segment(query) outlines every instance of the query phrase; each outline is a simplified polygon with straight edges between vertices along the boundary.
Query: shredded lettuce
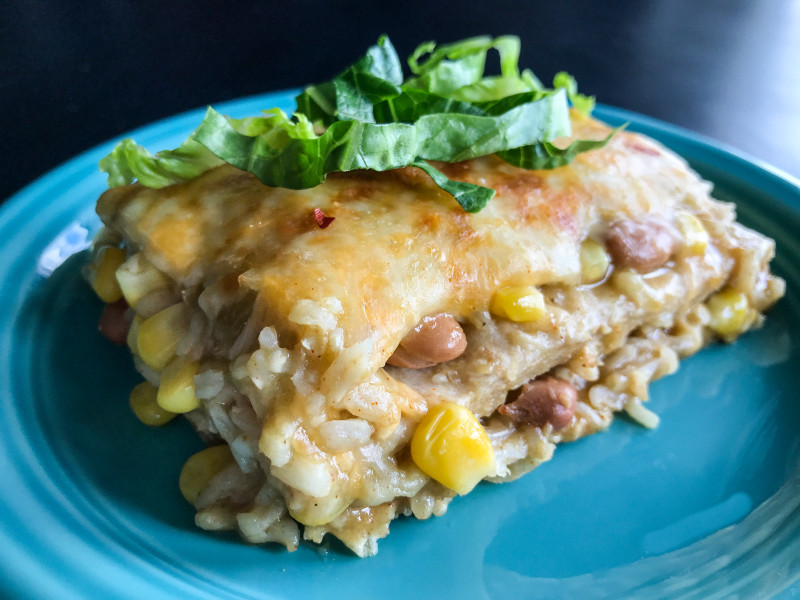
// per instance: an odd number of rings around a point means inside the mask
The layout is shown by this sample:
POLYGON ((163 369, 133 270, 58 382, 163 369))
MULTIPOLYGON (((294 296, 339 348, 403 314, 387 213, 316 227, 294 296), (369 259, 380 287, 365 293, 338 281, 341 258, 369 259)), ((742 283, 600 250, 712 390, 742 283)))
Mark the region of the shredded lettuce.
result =
POLYGON ((603 147, 618 129, 614 129, 604 140, 576 140, 565 148, 560 148, 549 142, 544 142, 498 152, 498 156, 513 165, 527 169, 552 169, 569 164, 578 154, 603 147))
POLYGON ((365 122, 375 122, 372 112, 373 105, 382 100, 394 97, 401 93, 400 87, 403 81, 402 68, 396 52, 387 37, 383 35, 376 45, 370 47, 364 56, 330 82, 308 88, 297 97, 298 113, 307 115, 312 121, 318 121, 327 126, 335 120, 359 120, 365 122))
POLYGON ((435 42, 427 42, 419 46, 408 60, 409 67, 416 77, 406 82, 406 87, 423 89, 435 94, 471 102, 493 100, 528 91, 546 92, 546 89, 530 71, 519 72, 518 65, 520 50, 519 38, 512 36, 503 36, 493 39, 487 36, 480 36, 436 48, 435 42), (490 49, 496 49, 500 58, 501 75, 496 77, 484 77, 487 54, 490 49), (431 54, 421 66, 419 58, 425 54, 431 54))
POLYGON ((175 150, 167 150, 152 154, 129 138, 123 140, 105 157, 99 162, 99 169, 108 174, 108 187, 124 185, 136 180, 146 187, 159 188, 191 179, 225 162, 191 137, 175 150))
POLYGON ((468 183, 453 181, 426 161, 456 162, 493 153, 512 164, 529 169, 550 169, 568 164, 577 154, 601 147, 608 141, 578 140, 563 149, 552 144, 553 139, 571 134, 568 104, 584 114, 590 114, 595 100, 578 93, 576 81, 566 73, 558 73, 550 90, 529 71, 519 71, 520 41, 515 36, 477 37, 438 47, 432 41, 420 45, 407 61, 413 76, 403 82, 402 65, 389 39, 384 36, 352 65, 330 81, 309 87, 296 97, 297 111, 290 117, 276 108, 246 119, 231 119, 209 107, 200 126, 178 149, 152 154, 129 139, 123 140, 99 165, 107 174, 110 187, 137 180, 147 187, 161 187, 193 178, 224 162, 255 174, 264 184, 302 190, 322 183, 329 172, 369 169, 380 171, 410 166, 422 169, 468 212, 479 212, 493 196, 495 191, 468 183), (500 75, 485 76, 487 53, 496 49, 500 59, 500 75))
MULTIPOLYGON (((488 114, 437 113, 420 116, 414 123, 395 122, 375 123, 353 120, 334 121, 320 136, 298 135, 295 123, 278 111, 265 118, 252 118, 250 131, 243 131, 240 123, 209 108, 201 125, 193 134, 192 138, 217 155, 224 156, 226 162, 253 173, 268 185, 300 189, 320 184, 328 172, 361 169, 381 171, 407 166, 420 160, 458 161, 499 152, 506 148, 517 148, 569 133, 566 106, 560 92, 532 102, 523 103, 496 116, 488 114), (519 123, 533 123, 532 127, 520 127, 519 123)), ((307 123, 299 113, 298 118, 307 123)))
POLYGON ((594 97, 582 95, 577 92, 578 88, 576 80, 572 76, 563 71, 556 74, 554 78, 554 87, 564 89, 567 93, 569 99, 575 108, 584 116, 588 116, 592 111, 594 107, 595 101, 594 97))

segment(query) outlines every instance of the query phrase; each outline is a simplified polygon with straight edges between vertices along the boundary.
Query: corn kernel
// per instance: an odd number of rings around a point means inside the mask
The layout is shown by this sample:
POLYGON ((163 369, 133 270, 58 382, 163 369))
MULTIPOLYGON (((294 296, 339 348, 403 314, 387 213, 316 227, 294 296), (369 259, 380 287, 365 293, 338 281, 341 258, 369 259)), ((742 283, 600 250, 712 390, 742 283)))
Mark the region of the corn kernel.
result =
POLYGON ((130 404, 131 408, 139 420, 146 425, 155 426, 163 425, 171 421, 177 414, 166 410, 159 406, 156 399, 157 398, 158 388, 148 382, 142 382, 133 389, 130 395, 130 404))
POLYGON ((587 239, 581 244, 580 251, 581 281, 584 284, 590 284, 600 282, 606 275, 610 265, 610 258, 604 246, 595 240, 587 239))
POLYGON ((706 303, 710 316, 708 326, 719 335, 726 337, 735 335, 745 330, 748 324, 748 319, 751 314, 745 294, 732 289, 726 289, 715 294, 708 299, 706 303))
POLYGON ((139 314, 134 314, 133 320, 129 329, 126 342, 132 353, 137 355, 139 355, 137 342, 139 325, 140 326, 144 319, 139 314))
POLYGON ((153 291, 167 286, 168 282, 167 277, 157 269, 139 252, 130 257, 116 271, 116 278, 122 294, 129 306, 135 309, 139 300, 153 291))
POLYGON ((414 461, 421 470, 437 481, 460 494, 467 494, 482 478, 494 474, 496 470, 495 455, 486 431, 472 411, 455 403, 447 402, 430 408, 417 427, 411 440, 411 454, 414 461))
POLYGON ((188 329, 188 316, 184 304, 179 303, 165 309, 146 319, 139 324, 136 336, 136 348, 140 357, 150 367, 159 371, 163 369, 175 355, 175 351, 179 341, 186 333, 188 329))
POLYGON ((760 313, 756 310, 748 307, 742 330, 746 331, 750 329, 755 325, 759 324, 760 313))
POLYGON ((100 299, 107 303, 112 303, 118 301, 123 297, 115 275, 117 268, 125 262, 126 254, 123 249, 116 247, 107 247, 100 250, 96 255, 90 270, 90 277, 92 287, 100 299))
POLYGON ((689 213, 680 213, 677 217, 678 225, 683 238, 683 246, 686 251, 691 254, 704 254, 710 240, 710 236, 705 228, 698 218, 689 213))
POLYGON ((493 297, 490 310, 494 315, 517 322, 535 321, 541 319, 546 313, 543 294, 536 288, 531 286, 508 286, 499 290, 493 297))
POLYGON ((207 487, 212 478, 226 467, 232 463, 234 459, 229 447, 224 444, 207 448, 191 456, 184 465, 179 477, 179 489, 186 500, 193 505, 197 498, 207 487))
POLYGON ((186 413, 199 407, 200 402, 196 395, 195 389, 194 378, 197 372, 197 362, 177 358, 166 367, 162 373, 157 395, 157 403, 163 409, 175 413, 186 413))

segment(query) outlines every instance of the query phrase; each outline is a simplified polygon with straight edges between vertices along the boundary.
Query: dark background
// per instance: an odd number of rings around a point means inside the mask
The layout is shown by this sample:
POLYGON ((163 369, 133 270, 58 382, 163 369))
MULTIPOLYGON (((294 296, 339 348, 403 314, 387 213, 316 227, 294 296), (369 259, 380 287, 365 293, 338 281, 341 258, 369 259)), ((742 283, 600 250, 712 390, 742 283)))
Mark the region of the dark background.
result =
POLYGON ((364 51, 382 33, 387 33, 403 58, 422 40, 446 42, 478 34, 517 34, 523 39, 521 66, 530 68, 547 83, 558 70, 568 70, 578 79, 582 91, 596 95, 599 102, 634 110, 705 134, 799 177, 800 173, 800 4, 797 0, 689 0, 567 1, 419 2, 289 1, 279 2, 96 2, 4 0, 0 7, 0 199, 5 199, 35 178, 82 151, 136 127, 185 110, 240 97, 329 79, 364 51))

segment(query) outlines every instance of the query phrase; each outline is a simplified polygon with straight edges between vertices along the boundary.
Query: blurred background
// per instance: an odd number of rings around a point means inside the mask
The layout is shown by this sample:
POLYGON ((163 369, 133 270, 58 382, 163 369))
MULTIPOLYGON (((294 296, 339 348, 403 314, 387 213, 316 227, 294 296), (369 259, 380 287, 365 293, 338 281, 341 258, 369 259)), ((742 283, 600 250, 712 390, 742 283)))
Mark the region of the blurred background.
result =
POLYGON ((582 92, 595 95, 599 102, 632 110, 700 132, 800 178, 800 0, 618 0, 609 3, 592 0, 459 2, 385 2, 327 1, 243 2, 161 1, 74 2, 63 0, 3 0, 0 11, 0 201, 7 198, 32 180, 82 151, 152 121, 204 105, 329 79, 361 54, 381 33, 387 33, 403 58, 424 40, 447 42, 479 34, 515 34, 523 38, 521 66, 530 68, 547 84, 558 70, 567 70, 577 78, 582 92))

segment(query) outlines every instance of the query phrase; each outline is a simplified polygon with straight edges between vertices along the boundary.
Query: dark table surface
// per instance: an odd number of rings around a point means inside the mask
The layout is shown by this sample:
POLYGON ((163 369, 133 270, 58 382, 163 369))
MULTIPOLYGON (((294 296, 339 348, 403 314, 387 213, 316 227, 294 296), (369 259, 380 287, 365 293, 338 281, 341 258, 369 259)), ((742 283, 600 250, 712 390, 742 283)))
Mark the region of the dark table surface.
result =
POLYGON ((445 42, 479 34, 517 34, 523 41, 521 63, 548 82, 558 70, 568 70, 578 79, 582 91, 595 95, 600 102, 640 112, 700 132, 800 178, 800 4, 795 0, 630 0, 610 2, 582 1, 404 2, 297 1, 291 2, 78 2, 30 0, 5 0, 0 10, 0 197, 4 199, 70 157, 138 126, 186 110, 239 97, 326 80, 347 65, 383 33, 388 33, 402 57, 425 39, 445 42))

